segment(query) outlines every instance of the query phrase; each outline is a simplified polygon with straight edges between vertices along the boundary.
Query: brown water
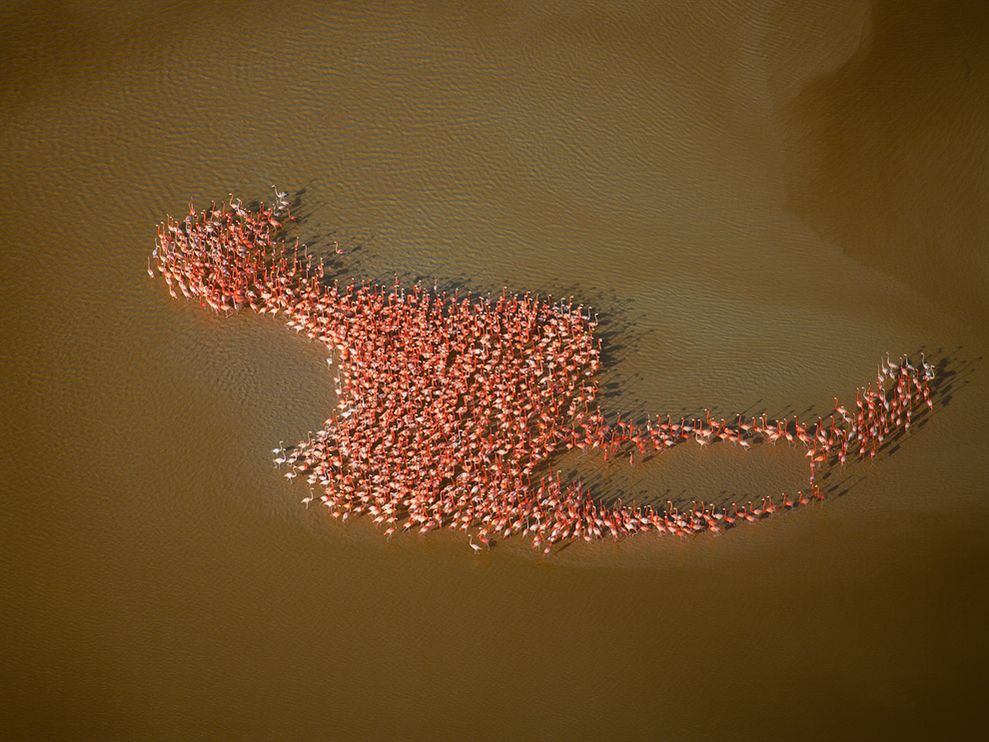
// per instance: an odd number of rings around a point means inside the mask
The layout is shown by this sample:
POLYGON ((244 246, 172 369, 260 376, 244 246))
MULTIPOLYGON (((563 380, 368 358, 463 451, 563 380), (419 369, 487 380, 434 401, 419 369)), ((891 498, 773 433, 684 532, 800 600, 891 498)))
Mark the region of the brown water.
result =
MULTIPOLYGON (((980 726, 986 675, 987 476, 989 223, 989 12, 984 2, 829 2, 641 5, 491 4, 327 5, 323 3, 6 3, 0 11, 0 119, 3 321, 0 732, 7 739, 605 738, 765 739, 945 736, 980 726), (546 560, 510 544, 477 557, 453 534, 384 540, 364 522, 343 526, 298 503, 306 490, 272 473, 268 450, 320 424, 334 402, 320 349, 262 317, 215 318, 170 297, 143 269, 157 219, 230 192, 263 198, 270 183, 303 195, 306 239, 345 243, 347 272, 570 294, 593 303, 607 321, 613 410, 820 411, 870 378, 880 353, 925 350, 955 373, 934 417, 891 455, 841 473, 847 496, 721 536, 575 545, 546 560)), ((676 452, 630 471, 619 464, 605 472, 611 487, 658 498, 758 497, 805 476, 801 457, 770 449, 676 452)))

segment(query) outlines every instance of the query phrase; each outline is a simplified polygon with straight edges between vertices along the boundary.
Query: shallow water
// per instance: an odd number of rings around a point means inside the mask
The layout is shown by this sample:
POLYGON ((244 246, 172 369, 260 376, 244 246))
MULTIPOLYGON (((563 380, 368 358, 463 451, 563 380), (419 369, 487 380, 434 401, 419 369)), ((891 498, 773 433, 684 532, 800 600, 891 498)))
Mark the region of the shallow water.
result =
MULTIPOLYGON (((493 4, 368 7, 309 4, 12 4, 0 9, 0 129, 4 316, 2 558, 2 727, 10 738, 638 737, 764 739, 933 736, 972 728, 986 678, 987 448, 979 431, 989 407, 986 364, 989 57, 985 4, 931 2, 723 3, 718 10, 493 4), (952 372, 936 414, 892 455, 841 472, 845 497, 720 536, 575 545, 546 560, 513 543, 475 557, 454 534, 384 540, 366 522, 343 526, 298 503, 305 489, 273 474, 267 451, 321 424, 334 402, 322 351, 268 318, 216 318, 169 297, 143 270, 157 220, 196 199, 265 197, 272 182, 301 196, 304 240, 342 243, 347 274, 576 295, 603 315, 612 410, 803 413, 851 396, 883 353, 924 350, 952 372)), ((759 451, 677 451, 629 470, 619 462, 601 471, 603 496, 622 490, 656 498, 758 497, 804 477, 802 457, 769 447, 759 451)))

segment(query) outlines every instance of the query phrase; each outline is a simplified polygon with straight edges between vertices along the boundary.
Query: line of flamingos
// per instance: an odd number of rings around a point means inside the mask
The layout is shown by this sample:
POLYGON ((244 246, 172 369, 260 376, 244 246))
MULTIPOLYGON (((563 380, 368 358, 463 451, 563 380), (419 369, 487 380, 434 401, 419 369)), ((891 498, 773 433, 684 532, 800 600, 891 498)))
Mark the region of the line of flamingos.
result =
POLYGON ((606 422, 598 403, 601 341, 593 334, 598 321, 580 304, 504 292, 494 298, 369 283, 339 283, 327 277, 325 265, 297 243, 285 246, 283 224, 293 219, 286 194, 276 190, 274 204, 248 208, 232 197, 223 204, 160 223, 147 273, 163 276, 173 298, 181 295, 221 314, 247 308, 261 314, 282 315, 291 329, 327 346, 339 403, 338 412, 296 446, 274 448, 275 464, 286 467, 285 478, 303 477, 311 487, 306 506, 317 497, 335 519, 368 515, 390 537, 399 530, 463 529, 473 550, 489 548, 493 539, 521 536, 546 553, 563 541, 622 537, 644 531, 682 535, 705 531, 717 533, 741 521, 752 522, 825 496, 817 480, 821 467, 874 456, 889 438, 910 428, 912 419, 923 404, 933 409, 930 387, 935 369, 923 359, 915 366, 905 357, 880 363, 875 381, 859 391, 848 409, 835 400, 834 413, 810 423, 736 415, 730 419, 653 417, 641 425, 630 421, 606 422), (567 481, 548 467, 550 457, 574 448, 598 451, 604 457, 639 457, 689 441, 704 446, 721 441, 744 449, 758 441, 796 443, 807 456, 810 473, 807 489, 738 508, 701 504, 685 509, 601 503, 578 481, 567 481))

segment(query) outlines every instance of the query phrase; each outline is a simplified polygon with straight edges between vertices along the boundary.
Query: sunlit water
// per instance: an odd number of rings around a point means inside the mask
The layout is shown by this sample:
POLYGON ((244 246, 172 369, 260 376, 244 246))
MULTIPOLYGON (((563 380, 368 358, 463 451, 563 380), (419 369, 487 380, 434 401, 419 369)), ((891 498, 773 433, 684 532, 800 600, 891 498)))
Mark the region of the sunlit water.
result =
MULTIPOLYGON (((8 738, 191 739, 372 737, 777 739, 956 735, 976 721, 985 676, 986 452, 986 377, 989 25, 983 3, 721 3, 718 9, 484 4, 325 8, 323 4, 14 4, 0 9, 0 150, 3 154, 3 355, 2 726, 8 738), (267 317, 215 317, 169 295, 144 273, 157 219, 230 192, 264 198, 271 183, 302 195, 300 236, 316 245, 342 244, 346 274, 577 296, 603 316, 611 409, 790 413, 823 410, 871 378, 881 353, 925 350, 955 374, 936 414, 892 455, 846 469, 846 496, 718 537, 576 544, 547 560, 514 543, 475 557, 457 534, 385 540, 365 521, 340 526, 271 468, 269 449, 320 425, 335 404, 322 350, 267 317)), ((783 449, 740 450, 677 450, 631 469, 619 462, 596 472, 607 487, 662 499, 758 498, 805 477, 803 457, 783 449)))

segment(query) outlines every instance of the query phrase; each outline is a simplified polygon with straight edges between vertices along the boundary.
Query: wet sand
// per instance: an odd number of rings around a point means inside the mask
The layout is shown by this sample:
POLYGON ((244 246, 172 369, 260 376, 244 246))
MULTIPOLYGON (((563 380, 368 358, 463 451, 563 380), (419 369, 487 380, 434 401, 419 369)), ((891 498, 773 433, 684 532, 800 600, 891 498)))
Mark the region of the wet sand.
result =
MULTIPOLYGON (((975 726, 985 679, 986 447, 986 218, 987 23, 980 3, 729 4, 716 11, 505 6, 372 9, 311 6, 15 4, 0 11, 6 41, 0 48, 4 324, 2 540, 2 726, 11 738, 639 737, 761 739, 959 735, 975 726), (366 522, 342 526, 298 503, 305 491, 272 474, 268 451, 320 425, 335 401, 321 350, 263 317, 217 318, 175 301, 143 272, 157 219, 232 191, 264 197, 270 183, 302 194, 309 240, 344 243, 346 273, 570 294, 593 303, 605 324, 610 410, 807 413, 870 378, 881 353, 925 350, 953 374, 937 413, 892 455, 846 469, 845 497, 717 537, 575 545, 546 560, 510 544, 478 557, 447 533, 385 541, 366 522)), ((782 481, 803 479, 800 456, 772 449, 676 452, 631 470, 619 463, 599 473, 606 485, 659 498, 760 497, 782 481)))

